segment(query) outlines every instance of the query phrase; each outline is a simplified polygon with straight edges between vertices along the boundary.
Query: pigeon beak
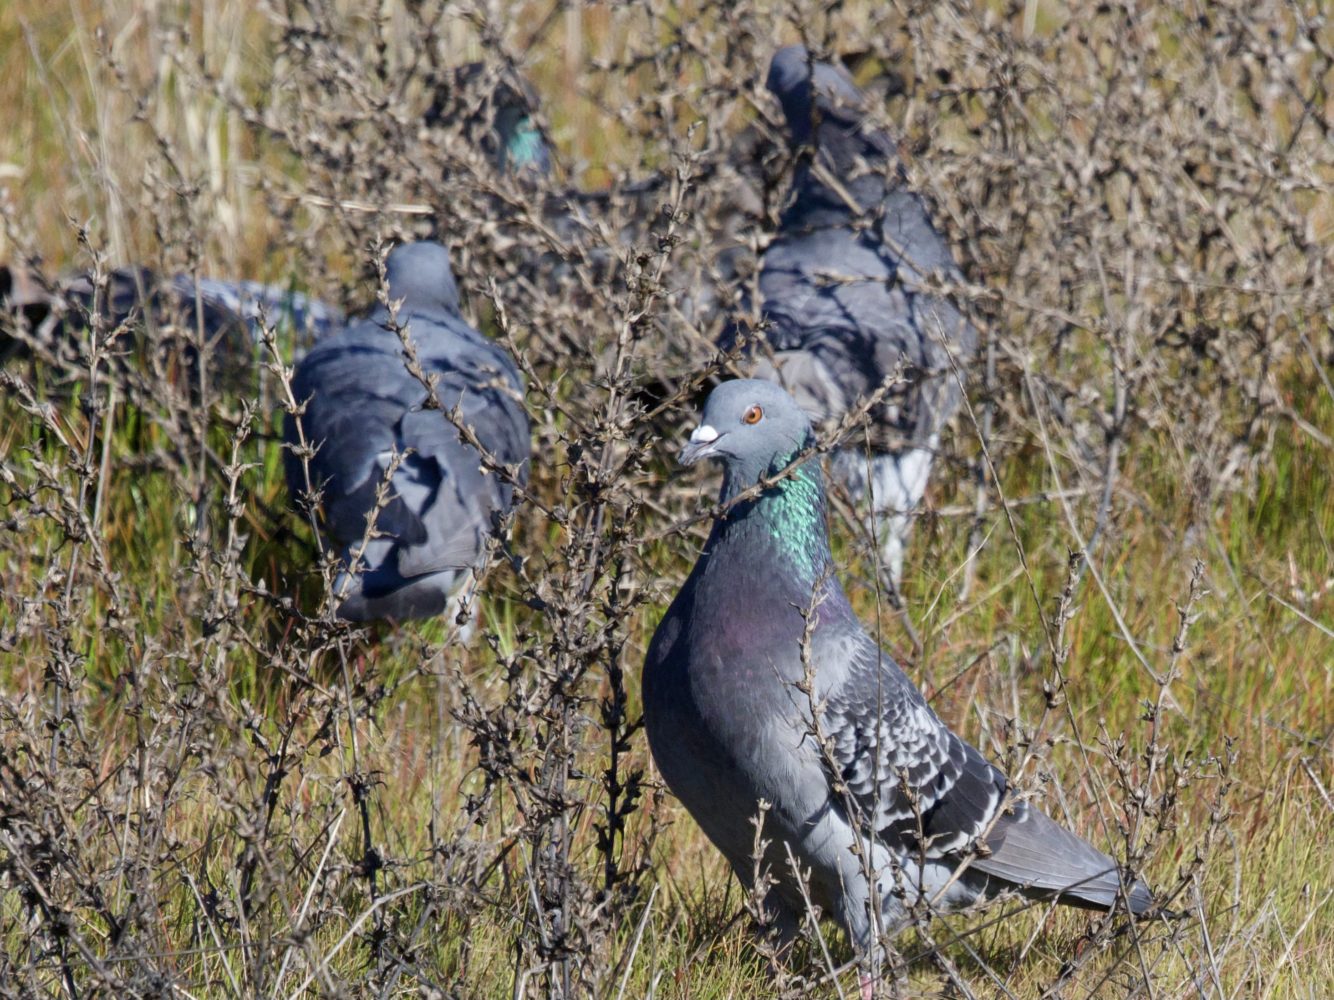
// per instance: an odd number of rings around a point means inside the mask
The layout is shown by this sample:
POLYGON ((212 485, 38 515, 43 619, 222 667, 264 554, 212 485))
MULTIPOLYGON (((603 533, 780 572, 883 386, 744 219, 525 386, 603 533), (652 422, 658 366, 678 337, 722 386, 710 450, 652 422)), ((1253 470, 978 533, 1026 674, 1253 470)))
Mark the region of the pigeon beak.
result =
POLYGON ((681 450, 679 457, 680 463, 685 466, 693 465, 702 459, 716 455, 716 443, 721 435, 711 426, 707 424, 702 424, 692 432, 688 443, 681 450))

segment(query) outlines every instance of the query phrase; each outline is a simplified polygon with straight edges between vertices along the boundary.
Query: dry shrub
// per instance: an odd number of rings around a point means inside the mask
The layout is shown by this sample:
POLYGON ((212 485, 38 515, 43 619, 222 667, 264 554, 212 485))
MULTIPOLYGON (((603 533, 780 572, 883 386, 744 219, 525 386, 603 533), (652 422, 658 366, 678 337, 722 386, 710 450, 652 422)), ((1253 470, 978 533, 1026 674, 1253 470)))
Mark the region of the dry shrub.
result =
MULTIPOLYGON (((34 74, 15 86, 44 109, 27 142, 50 160, 0 144, 0 159, 27 165, 5 201, 6 256, 92 269, 138 258, 167 273, 244 275, 292 283, 345 307, 367 303, 382 240, 435 233, 450 242, 472 317, 512 348, 530 381, 535 476, 474 600, 482 616, 470 643, 457 621, 357 631, 329 616, 330 560, 281 487, 276 430, 290 399, 291 331, 270 329, 250 359, 211 355, 183 386, 170 372, 129 362, 152 331, 95 318, 66 343, 11 329, 28 351, 5 370, 1 646, 7 663, 0 709, 0 982, 8 993, 274 995, 300 993, 617 996, 712 982, 708 969, 741 901, 691 882, 707 851, 661 796, 640 738, 635 676, 648 635, 699 545, 704 481, 670 474, 672 443, 709 380, 736 364, 712 347, 776 222, 791 162, 762 72, 780 40, 847 55, 861 79, 898 74, 883 111, 970 280, 954 292, 986 333, 959 419, 909 575, 911 635, 884 622, 890 642, 915 648, 944 714, 1029 781, 1066 787, 1065 814, 1139 865, 1195 920, 1126 933, 1098 922, 1082 948, 1041 962, 1028 931, 925 923, 906 955, 961 994, 1237 995, 1318 982, 1293 968, 1334 969, 1304 946, 1330 897, 1298 893, 1304 849, 1278 850, 1294 872, 1276 888, 1252 882, 1244 856, 1288 829, 1327 827, 1328 718, 1319 684, 1231 746, 1232 707, 1207 719, 1215 689, 1259 677, 1241 659, 1328 655, 1329 545, 1294 558, 1289 600, 1305 621, 1250 621, 1225 536, 1241 497, 1280 493, 1279 520, 1308 504, 1329 525, 1327 481, 1292 464, 1331 455, 1330 108, 1334 39, 1319 12, 1281 4, 1104 4, 1076 15, 1041 4, 542 5, 501 3, 350 5, 294 0, 265 7, 113 4, 59 25, 33 8, 17 15, 34 74), (495 82, 528 78, 542 98, 537 120, 558 154, 553 180, 503 175, 486 155, 486 104, 495 82), (1282 767, 1302 791, 1233 819, 1227 801, 1248 752, 1255 776, 1282 767), (1204 652, 1188 693, 1194 621, 1213 589, 1232 653, 1204 652), (259 382, 251 394, 223 390, 206 372, 241 363, 259 382), (1161 552, 1171 578, 1136 579, 1135 551, 1161 552), (1076 663, 1081 652, 1107 656, 1105 671, 1076 663), (1282 957, 1247 950, 1278 935, 1282 957)), ((810 949, 811 976, 765 984, 754 965, 731 956, 726 989, 818 991, 834 950, 810 949)), ((870 559, 847 521, 836 526, 858 580, 870 559)), ((1242 571, 1275 578, 1272 559, 1242 571)))

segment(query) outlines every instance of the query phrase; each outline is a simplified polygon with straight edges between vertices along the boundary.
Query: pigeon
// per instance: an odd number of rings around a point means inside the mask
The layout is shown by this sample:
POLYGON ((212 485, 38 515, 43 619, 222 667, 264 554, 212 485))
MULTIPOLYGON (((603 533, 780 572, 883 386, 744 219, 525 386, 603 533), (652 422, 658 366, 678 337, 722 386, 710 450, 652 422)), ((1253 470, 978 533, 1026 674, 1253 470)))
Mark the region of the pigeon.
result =
POLYGON ((1123 877, 1114 860, 1016 794, 1003 773, 943 723, 899 666, 863 629, 834 571, 826 522, 825 490, 819 465, 809 460, 778 477, 816 443, 808 417, 789 394, 769 380, 732 380, 715 387, 680 459, 688 466, 708 457, 724 466, 719 514, 694 569, 664 615, 651 641, 642 674, 643 712, 652 755, 665 781, 750 891, 754 876, 755 819, 765 802, 763 864, 775 881, 764 903, 784 943, 794 939, 806 908, 788 857, 807 875, 809 898, 847 931, 866 969, 879 963, 878 941, 911 923, 910 908, 926 900, 936 912, 959 908, 1007 890, 1097 910, 1127 909, 1138 917, 1154 902, 1144 882, 1123 877))
MULTIPOLYGON (((454 69, 436 93, 424 120, 428 127, 458 130, 467 144, 483 152, 499 175, 513 177, 532 200, 533 216, 511 195, 496 198, 491 219, 503 222, 517 213, 520 226, 532 227, 534 217, 541 219, 542 233, 501 231, 529 253, 515 256, 517 283, 538 286, 556 301, 578 300, 584 281, 603 287, 623 279, 624 263, 659 245, 679 168, 653 169, 634 181, 613 181, 606 188, 586 189, 556 180, 552 150, 538 121, 541 108, 540 91, 514 67, 490 66, 474 61, 454 69), (532 253, 535 235, 538 245, 551 241, 539 256, 532 253)), ((767 222, 766 193, 781 180, 774 156, 752 127, 731 143, 692 165, 691 191, 707 191, 709 201, 687 200, 687 214, 704 219, 707 227, 700 247, 675 253, 663 292, 664 310, 686 326, 705 329, 732 307, 745 264, 750 264, 749 234, 767 222)), ((700 357, 671 366, 693 374, 700 357)), ((659 338, 665 352, 672 348, 671 338, 659 338)), ((711 341, 697 338, 696 349, 711 341)))
POLYGON ((961 401, 960 375, 977 348, 977 332, 946 296, 930 290, 931 279, 961 280, 961 273, 920 196, 908 188, 892 137, 866 120, 867 101, 843 66, 814 61, 804 46, 780 48, 771 63, 766 85, 780 100, 794 150, 801 153, 778 231, 762 257, 757 303, 748 303, 748 314, 762 317, 757 327, 742 316, 725 330, 720 345, 727 351, 748 340, 756 356, 755 376, 779 381, 820 422, 837 420, 888 381, 893 387, 871 414, 867 433, 833 455, 833 469, 857 501, 868 503, 872 520, 880 523, 881 561, 897 596, 912 511, 923 497, 942 431, 961 401))
POLYGON ((525 484, 531 445, 522 378, 512 356, 463 320, 447 249, 437 242, 423 241, 395 246, 386 260, 389 302, 398 302, 397 323, 413 343, 426 376, 435 378, 439 404, 449 411, 458 406, 462 424, 471 428, 486 457, 468 442, 444 412, 431 408, 428 391, 407 368, 404 347, 387 308, 381 305, 365 319, 316 344, 297 367, 292 384, 294 399, 305 408, 298 419, 289 413, 285 426, 287 483, 292 497, 319 495, 323 509, 323 531, 341 550, 343 567, 334 584, 340 618, 353 621, 416 619, 445 613, 451 598, 479 567, 491 536, 513 504, 514 483, 525 484), (374 536, 364 545, 368 516, 376 506, 376 492, 388 478, 388 502, 377 512, 374 536), (302 443, 317 450, 307 464, 301 459, 302 443))
POLYGON ((537 94, 531 84, 514 69, 489 68, 482 62, 472 62, 457 67, 448 74, 446 85, 437 88, 431 105, 424 115, 423 123, 429 128, 458 127, 469 144, 482 150, 497 171, 533 183, 549 176, 552 169, 550 148, 534 116, 538 106, 537 94))
POLYGON ((189 303, 197 292, 200 298, 218 308, 224 308, 241 321, 255 343, 261 342, 264 324, 274 329, 289 326, 296 336, 295 357, 303 356, 309 345, 338 331, 346 324, 346 318, 341 310, 312 296, 286 287, 249 280, 218 279, 203 277, 197 280, 178 274, 172 279, 172 287, 183 302, 189 303))
MULTIPOLYGON (((226 370, 225 384, 241 387, 256 373, 255 357, 264 324, 272 328, 290 328, 298 355, 311 343, 342 328, 346 320, 339 309, 290 288, 252 281, 194 277, 185 274, 163 275, 139 264, 112 269, 100 294, 92 274, 85 272, 68 275, 53 283, 24 267, 0 267, 0 313, 38 342, 55 351, 78 332, 90 327, 94 313, 99 312, 110 331, 128 324, 153 328, 155 346, 184 356, 187 367, 193 370, 199 334, 211 347, 214 360, 226 370)), ((20 353, 24 344, 20 337, 0 337, 0 358, 20 353)))

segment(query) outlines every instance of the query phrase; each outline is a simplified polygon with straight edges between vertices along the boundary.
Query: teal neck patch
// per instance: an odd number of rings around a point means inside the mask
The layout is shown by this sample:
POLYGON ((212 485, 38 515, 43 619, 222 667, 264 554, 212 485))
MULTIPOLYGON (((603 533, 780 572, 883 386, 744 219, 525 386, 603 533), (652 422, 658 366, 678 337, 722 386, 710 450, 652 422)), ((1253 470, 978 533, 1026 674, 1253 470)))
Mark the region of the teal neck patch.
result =
MULTIPOLYGON (((831 560, 825 518, 825 503, 820 471, 813 458, 764 493, 756 500, 751 516, 759 520, 779 551, 787 557, 805 580, 812 581, 826 570, 831 560)), ((775 462, 775 469, 782 469, 791 462, 793 455, 775 462)))
POLYGON ((530 116, 525 115, 516 124, 505 149, 506 168, 517 170, 533 167, 545 170, 545 146, 540 130, 535 127, 530 116))

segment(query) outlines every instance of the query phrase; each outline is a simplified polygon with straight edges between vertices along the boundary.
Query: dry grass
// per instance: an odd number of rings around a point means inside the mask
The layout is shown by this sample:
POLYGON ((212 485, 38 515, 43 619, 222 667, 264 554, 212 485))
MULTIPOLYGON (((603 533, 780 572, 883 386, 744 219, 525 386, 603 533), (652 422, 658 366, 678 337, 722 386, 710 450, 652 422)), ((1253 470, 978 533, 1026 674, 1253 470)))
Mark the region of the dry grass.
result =
MULTIPOLYGON (((184 385, 118 358, 137 332, 94 327, 53 362, 8 361, 0 426, 0 990, 7 995, 348 995, 686 997, 847 994, 821 976, 848 956, 833 929, 776 978, 765 967, 721 860, 655 780, 638 725, 638 669, 648 636, 696 551, 711 479, 674 473, 670 455, 711 371, 721 307, 689 323, 676 306, 710 275, 735 177, 717 169, 744 128, 777 138, 777 110, 760 89, 767 57, 781 40, 864 54, 860 77, 893 68, 908 86, 885 110, 970 279, 957 293, 986 329, 986 347, 911 549, 905 589, 918 644, 875 599, 867 547, 845 519, 834 525, 855 597, 952 724, 1042 792, 1050 809, 1137 867, 1190 918, 1120 933, 1085 914, 1041 909, 932 922, 899 943, 912 962, 907 992, 957 996, 1323 997, 1334 980, 1331 723, 1334 652, 1334 283, 1331 279, 1334 37, 1315 4, 1111 4, 1075 16, 1053 4, 734 5, 356 4, 20 0, 0 7, 0 182, 4 187, 0 257, 99 270, 135 259, 166 270, 290 281, 344 306, 370 301, 375 240, 435 231, 450 239, 471 313, 515 348, 530 376, 536 462, 530 496, 479 595, 482 627, 466 646, 450 621, 359 633, 319 612, 327 585, 309 532, 289 510, 280 467, 282 367, 264 368, 255 397, 184 385), (537 87, 565 183, 589 189, 669 171, 649 206, 612 198, 582 227, 552 228, 540 194, 493 172, 460 124, 422 125, 434 91, 466 59, 520 66, 537 87)), ((782 184, 742 238, 762 247, 782 184)))

